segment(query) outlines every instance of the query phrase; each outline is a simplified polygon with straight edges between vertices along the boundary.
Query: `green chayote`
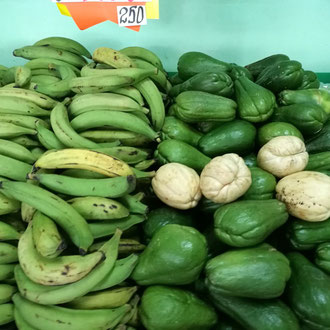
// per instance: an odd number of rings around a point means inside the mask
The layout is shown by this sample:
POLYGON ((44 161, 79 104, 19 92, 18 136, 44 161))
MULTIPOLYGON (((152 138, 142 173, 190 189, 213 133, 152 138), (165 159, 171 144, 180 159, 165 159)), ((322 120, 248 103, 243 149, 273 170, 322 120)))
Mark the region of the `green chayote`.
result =
POLYGON ((140 285, 164 284, 181 285, 191 283, 197 279, 204 266, 207 256, 207 243, 205 237, 197 230, 191 227, 174 224, 169 224, 159 229, 154 235, 144 251, 140 255, 138 263, 132 274, 132 278, 140 285))

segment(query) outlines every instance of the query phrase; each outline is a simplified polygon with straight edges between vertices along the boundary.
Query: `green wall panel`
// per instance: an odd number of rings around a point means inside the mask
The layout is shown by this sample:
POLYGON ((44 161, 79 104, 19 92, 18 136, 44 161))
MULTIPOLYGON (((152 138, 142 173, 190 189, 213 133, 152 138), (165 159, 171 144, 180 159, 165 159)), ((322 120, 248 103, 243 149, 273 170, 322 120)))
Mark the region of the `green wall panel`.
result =
POLYGON ((61 15, 57 9, 56 5, 49 0, 0 0, 0 24, 2 33, 0 39, 1 63, 8 66, 23 63, 24 60, 12 57, 12 50, 32 43, 47 36, 60 35, 76 39, 92 50, 100 46, 107 46, 118 49, 131 45, 137 45, 147 47, 156 52, 162 59, 168 71, 175 71, 178 57, 186 51, 196 50, 204 52, 223 60, 243 65, 274 53, 286 53, 292 58, 302 62, 304 68, 320 72, 330 72, 330 0, 324 0, 200 0, 160 0, 160 20, 149 20, 147 26, 143 26, 140 32, 135 32, 108 21, 82 31, 78 29, 72 19, 61 15))

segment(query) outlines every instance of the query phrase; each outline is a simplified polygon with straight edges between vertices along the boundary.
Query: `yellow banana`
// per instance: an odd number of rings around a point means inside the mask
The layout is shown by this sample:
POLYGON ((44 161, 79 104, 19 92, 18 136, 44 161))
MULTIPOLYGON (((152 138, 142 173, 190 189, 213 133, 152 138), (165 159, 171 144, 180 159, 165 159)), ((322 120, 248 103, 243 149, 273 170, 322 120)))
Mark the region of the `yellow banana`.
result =
POLYGON ((42 39, 34 43, 35 46, 50 46, 56 48, 65 50, 78 55, 84 56, 88 58, 92 57, 89 51, 80 43, 72 39, 63 37, 48 37, 43 39, 42 39))
POLYGON ((14 269, 16 265, 17 264, 0 264, 0 281, 8 280, 13 278, 14 274, 14 269))
POLYGON ((16 229, 17 232, 22 233, 25 231, 26 225, 22 220, 19 212, 15 213, 13 213, 1 216, 1 220, 0 221, 5 223, 16 229))
POLYGON ((90 245, 93 243, 93 237, 86 221, 77 211, 66 202, 58 196, 40 187, 25 182, 1 181, 0 189, 2 193, 30 205, 51 218, 67 232, 73 242, 80 250, 81 254, 85 253, 90 245))
POLYGON ((34 116, 29 116, 21 114, 1 114, 0 119, 1 122, 11 123, 22 127, 29 128, 34 130, 36 127, 36 123, 38 120, 40 124, 48 128, 51 126, 45 121, 34 116))
POLYGON ((16 97, 21 99, 24 100, 30 101, 34 103, 38 106, 45 109, 52 109, 56 104, 58 102, 49 97, 37 92, 25 89, 19 88, 1 88, 0 91, 0 99, 4 96, 16 97))
POLYGON ((136 82, 132 77, 128 76, 117 76, 111 75, 107 76, 103 75, 101 76, 97 76, 79 77, 71 79, 69 86, 74 93, 80 94, 95 93, 99 93, 113 91, 118 88, 132 85, 136 82))
POLYGON ((77 77, 76 73, 69 67, 64 65, 61 66, 57 65, 52 65, 52 69, 59 72, 59 73, 61 80, 57 82, 50 84, 44 84, 40 83, 35 85, 33 89, 39 92, 54 98, 62 98, 72 93, 69 86, 72 79, 77 77))
POLYGON ((18 261, 17 248, 17 247, 11 244, 3 242, 0 242, 0 264, 7 264, 11 263, 16 262, 18 261))
POLYGON ((91 220, 107 220, 123 218, 129 216, 129 210, 123 205, 117 201, 112 199, 101 197, 95 197, 90 196, 86 197, 79 197, 71 199, 67 201, 73 207, 86 219, 91 220))
POLYGON ((16 125, 12 123, 8 122, 4 122, 0 121, 0 138, 12 138, 23 135, 27 134, 30 135, 35 135, 36 133, 37 132, 33 129, 28 128, 16 125))
POLYGON ((23 57, 23 58, 32 60, 33 59, 45 57, 63 61, 70 64, 80 68, 87 64, 87 61, 82 56, 69 52, 65 50, 58 49, 50 46, 26 46, 21 48, 13 50, 13 55, 19 57, 23 57))
POLYGON ((21 236, 21 235, 13 226, 2 221, 0 221, 0 241, 14 240, 18 240, 21 236))
POLYGON ((69 168, 85 169, 111 177, 132 175, 132 169, 124 162, 102 153, 84 149, 63 149, 61 150, 51 150, 45 153, 38 159, 34 165, 35 169, 44 168, 46 169, 69 168))
POLYGON ((76 282, 64 285, 54 286, 45 286, 31 281, 25 274, 19 264, 15 268, 15 277, 19 290, 24 297, 29 300, 36 303, 46 305, 53 305, 67 303, 77 298, 85 295, 100 283, 106 288, 120 283, 128 277, 132 272, 137 262, 138 257, 136 255, 132 255, 126 258, 116 261, 118 254, 118 244, 122 232, 118 230, 100 249, 105 255, 105 260, 95 267, 90 273, 80 280, 76 282))
POLYGON ((102 330, 113 329, 130 310, 131 309, 130 305, 126 305, 113 309, 81 310, 80 310, 48 305, 39 305, 25 299, 19 294, 15 294, 13 297, 14 304, 20 315, 34 327, 39 330, 51 329, 52 330, 79 330, 83 329, 94 330, 102 330))
POLYGON ((36 70, 44 69, 49 70, 49 65, 51 64, 60 65, 64 65, 70 67, 76 74, 78 77, 80 74, 80 69, 79 69, 73 65, 70 64, 61 60, 57 60, 53 58, 41 57, 29 61, 24 65, 29 68, 34 72, 33 73, 38 74, 42 73, 43 75, 42 71, 33 71, 36 70))
POLYGON ((121 95, 127 96, 131 98, 136 101, 139 105, 143 106, 144 104, 144 100, 141 94, 135 87, 131 86, 126 86, 128 87, 122 87, 115 90, 114 90, 113 94, 114 93, 121 95))
POLYGON ((121 144, 125 146, 144 146, 149 144, 152 140, 144 135, 129 131, 125 130, 89 130, 84 132, 80 133, 81 136, 96 142, 99 142, 99 147, 101 147, 100 143, 104 143, 116 141, 120 141, 121 144))
POLYGON ((77 95, 72 101, 68 108, 70 115, 74 117, 82 113, 89 111, 105 109, 123 111, 142 111, 142 107, 135 101, 129 97, 113 93, 96 93, 90 94, 77 95))
MULTIPOLYGON (((0 325, 8 324, 9 323, 13 321, 14 321, 14 307, 12 303, 8 303, 0 305, 0 325)), ((28 330, 27 328, 26 330, 28 330)))
POLYGON ((149 105, 152 124, 154 129, 158 132, 163 126, 165 118, 165 108, 162 96, 159 91, 157 87, 149 77, 133 85, 138 89, 145 99, 148 105, 149 105))
POLYGON ((37 251, 34 244, 32 227, 34 222, 31 222, 19 241, 18 248, 18 256, 20 264, 25 274, 34 282, 45 285, 61 285, 75 282, 86 276, 104 257, 104 252, 99 251, 83 256, 75 255, 58 257, 53 259, 42 257, 37 251))
POLYGON ((129 57, 122 53, 118 51, 111 48, 105 47, 98 47, 93 53, 92 58, 95 62, 100 63, 106 64, 114 68, 130 68, 135 67, 134 63, 132 61, 129 57))
MULTIPOLYGON (((72 127, 69 120, 68 116, 68 112, 66 106, 62 103, 58 103, 53 109, 50 118, 52 128, 55 135, 55 139, 50 137, 52 134, 48 132, 45 137, 46 145, 47 147, 47 142, 55 147, 54 149, 63 149, 58 147, 63 143, 66 147, 73 148, 93 148, 97 147, 97 144, 79 135, 72 127), (47 134, 49 140, 47 140, 47 134)), ((39 137, 41 137, 42 130, 41 132, 39 128, 39 137)), ((42 139, 39 141, 42 142, 42 139)), ((46 130, 43 131, 46 132, 46 130)))
MULTIPOLYGON (((119 243, 118 253, 122 255, 123 254, 129 254, 137 252, 144 250, 145 246, 138 241, 133 239, 122 238, 119 243)), ((106 242, 102 241, 100 242, 94 243, 89 249, 90 253, 97 250, 106 242)))
POLYGON ((15 86, 19 87, 23 87, 29 83, 31 79, 31 72, 30 68, 23 66, 18 66, 15 71, 15 86))
POLYGON ((21 330, 36 330, 36 328, 32 327, 21 315, 15 307, 14 309, 14 315, 15 323, 18 329, 21 330))
POLYGON ((153 52, 143 47, 133 46, 129 47, 127 47, 120 50, 120 53, 128 56, 131 58, 137 58, 145 61, 155 66, 160 70, 164 70, 162 62, 158 56, 153 52))
POLYGON ((21 203, 15 199, 9 198, 1 193, 0 194, 0 215, 2 215, 17 212, 20 210, 21 203))
POLYGON ((60 255, 62 251, 66 248, 66 244, 59 233, 55 223, 48 217, 38 211, 34 213, 33 220, 32 232, 34 244, 36 249, 41 256, 48 258, 54 258, 60 255))
POLYGON ((0 175, 7 178, 14 180, 21 181, 26 181, 26 177, 29 172, 31 171, 32 167, 31 165, 16 159, 2 155, 0 153, 0 175))
POLYGON ((10 302, 11 300, 12 295, 17 291, 17 287, 12 285, 6 284, 0 284, 0 305, 6 303, 10 302))
POLYGON ((129 302, 133 295, 137 290, 137 285, 132 287, 121 287, 113 289, 101 291, 94 292, 81 297, 75 299, 68 304, 68 307, 79 309, 89 309, 112 308, 119 307, 129 302))
POLYGON ((39 142, 39 141, 33 139, 26 135, 23 135, 15 138, 9 139, 7 140, 14 142, 23 146, 27 148, 34 147, 38 147, 42 146, 39 142))

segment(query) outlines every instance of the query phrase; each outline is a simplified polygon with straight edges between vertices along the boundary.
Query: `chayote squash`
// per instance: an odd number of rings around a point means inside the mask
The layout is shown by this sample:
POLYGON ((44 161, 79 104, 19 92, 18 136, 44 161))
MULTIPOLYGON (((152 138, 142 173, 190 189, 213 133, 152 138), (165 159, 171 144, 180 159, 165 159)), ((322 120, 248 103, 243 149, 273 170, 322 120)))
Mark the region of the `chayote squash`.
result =
POLYGON ((220 311, 228 315, 240 324, 244 329, 255 330, 299 330, 300 328, 297 318, 291 309, 279 299, 270 299, 266 300, 235 297, 210 290, 210 299, 214 306, 220 311))
POLYGON ((324 221, 318 222, 311 222, 302 220, 292 217, 288 223, 288 236, 290 240, 293 244, 295 246, 305 247, 305 249, 309 249, 313 248, 317 244, 325 242, 330 241, 330 219, 324 221))
POLYGON ((243 76, 253 81, 253 77, 251 73, 247 68, 234 64, 232 64, 232 68, 230 72, 228 73, 232 80, 234 81, 239 78, 243 76))
POLYGON ((301 63, 297 61, 293 60, 285 60, 266 67, 258 76, 255 82, 260 85, 268 89, 274 93, 277 94, 283 90, 288 89, 293 90, 297 88, 302 84, 303 78, 303 71, 301 63))
POLYGON ((179 84, 181 84, 184 80, 179 77, 178 72, 174 73, 174 74, 169 76, 168 79, 170 82, 172 86, 179 84))
POLYGON ((271 66, 274 64, 284 60, 289 60, 288 56, 284 54, 276 54, 269 56, 255 62, 249 64, 245 66, 251 73, 255 78, 267 67, 271 66))
POLYGON ((312 263, 304 256, 298 252, 291 252, 287 254, 287 256, 290 262, 292 273, 287 285, 286 294, 289 305, 296 314, 302 323, 306 325, 311 329, 330 329, 330 277, 312 263))
POLYGON ((303 78, 302 83, 297 89, 304 89, 302 90, 309 89, 318 89, 320 86, 320 82, 315 72, 308 70, 304 70, 303 74, 303 78))
POLYGON ((258 140, 259 146, 262 146, 268 142, 275 137, 280 136, 294 136, 298 137, 302 140, 304 141, 304 139, 302 135, 298 129, 293 125, 289 123, 285 122, 270 122, 258 128, 257 138, 258 140))
POLYGON ((175 97, 181 93, 185 91, 201 91, 209 93, 226 97, 231 97, 234 91, 233 86, 233 82, 230 76, 224 72, 200 72, 188 79, 183 82, 172 87, 169 92, 169 97, 175 97))
POLYGON ((140 285, 164 284, 175 285, 182 285, 192 283, 197 279, 205 264, 207 256, 207 243, 205 237, 197 230, 191 227, 174 224, 169 224, 159 229, 153 236, 151 240, 145 249, 141 254, 138 263, 130 277, 140 285))
POLYGON ((234 121, 227 122, 212 130, 201 138, 198 143, 198 148, 206 155, 212 157, 222 155, 226 153, 236 153, 240 155, 245 155, 249 153, 253 150, 255 142, 256 133, 256 129, 254 125, 244 120, 232 120, 234 121))
POLYGON ((198 130, 199 131, 204 134, 205 134, 218 127, 225 123, 223 122, 205 122, 201 121, 201 122, 196 123, 196 126, 198 130))
MULTIPOLYGON (((209 199, 203 196, 198 205, 198 209, 202 211, 203 213, 207 213, 212 214, 222 205, 224 204, 220 203, 216 203, 209 199)), ((212 228, 214 229, 213 226, 212 228)))
POLYGON ((324 125, 320 132, 318 134, 311 138, 306 141, 306 150, 310 153, 316 153, 326 151, 330 151, 330 120, 328 120, 324 125))
POLYGON ((185 210, 196 207, 202 196, 200 185, 200 178, 197 172, 193 169, 185 165, 178 163, 168 163, 158 168, 151 181, 151 184, 153 192, 164 204, 177 209, 185 210))
POLYGON ((224 122, 233 120, 236 115, 236 110, 237 106, 236 102, 228 98, 199 91, 186 91, 179 94, 175 99, 175 103, 171 106, 170 110, 176 117, 185 122, 190 123, 197 123, 201 121, 208 121, 215 122, 224 121, 224 122))
POLYGON ((329 171, 330 169, 330 151, 326 151, 324 152, 323 152, 312 154, 309 155, 309 159, 306 167, 305 170, 314 171, 329 171))
POLYGON ((162 139, 173 139, 185 142, 195 147, 197 147, 199 139, 201 138, 203 134, 187 124, 175 117, 171 116, 166 116, 165 119, 164 124, 162 128, 162 139))
POLYGON ((330 93, 327 89, 311 88, 313 89, 301 90, 284 90, 278 95, 279 103, 285 105, 299 104, 304 103, 308 103, 317 105, 321 106, 326 113, 330 115, 330 93))
POLYGON ((166 206, 165 207, 161 207, 153 210, 148 213, 147 218, 145 222, 143 222, 143 229, 144 233, 147 238, 151 238, 155 233, 158 230, 164 226, 170 224, 176 224, 188 226, 193 226, 194 222, 192 214, 186 211, 182 211, 166 206))
POLYGON ((330 242, 326 242, 319 245, 316 250, 316 254, 315 261, 316 265, 327 273, 330 274, 330 242))
POLYGON ((288 214, 286 210, 285 204, 275 199, 271 199, 267 200, 261 200, 257 201, 251 200, 236 201, 232 203, 221 206, 214 214, 214 224, 216 236, 222 241, 230 246, 239 247, 249 247, 261 243, 276 229, 283 225, 288 220, 288 214))
POLYGON ((269 299, 279 297, 284 291, 286 283, 290 276, 291 272, 288 259, 281 253, 268 244, 265 243, 258 246, 242 249, 227 251, 215 257, 208 261, 205 268, 206 276, 206 283, 209 289, 214 292, 218 292, 234 296, 259 299, 269 299))
POLYGON ((197 297, 195 294, 187 290, 179 288, 158 285, 148 287, 143 293, 141 300, 141 304, 139 308, 139 313, 142 323, 146 329, 151 330, 204 330, 211 329, 217 322, 217 314, 213 307, 197 297))
POLYGON ((269 90, 255 83, 246 77, 239 77, 234 84, 235 86, 236 102, 237 100, 238 110, 240 118, 244 119, 251 122, 261 122, 267 120, 272 114, 274 110, 275 104, 275 97, 273 93, 269 90))
POLYGON ((244 328, 231 318, 222 313, 221 315, 217 314, 219 315, 219 320, 220 320, 216 327, 215 326, 214 330, 244 330, 244 328))
POLYGON ((284 203, 285 203, 288 213, 293 216, 306 221, 316 222, 327 220, 330 216, 330 177, 325 174, 315 171, 309 171, 306 170, 298 172, 286 176, 279 181, 276 186, 276 198, 284 203))
POLYGON ((234 153, 227 153, 223 155, 215 157, 205 166, 200 175, 200 188, 203 195, 209 199, 216 203, 230 203, 236 200, 246 192, 250 186, 252 181, 251 177, 251 173, 249 169, 245 164, 243 159, 238 155, 234 153))
POLYGON ((308 155, 304 142, 300 138, 293 136, 277 136, 269 141, 259 149, 257 156, 257 162, 259 167, 271 173, 277 177, 282 178, 288 175, 299 171, 303 171, 307 164, 308 160, 308 155))
POLYGON ((328 119, 328 116, 325 112, 321 106, 313 104, 307 103, 303 103, 299 104, 294 104, 286 106, 282 106, 276 109, 271 119, 272 121, 281 122, 286 122, 290 123, 296 127, 305 137, 310 137, 316 134, 321 131, 324 125, 328 119))
POLYGON ((206 164, 210 162, 210 158, 192 146, 182 141, 176 140, 166 140, 161 142, 157 147, 157 149, 154 154, 156 158, 160 164, 175 163, 179 163, 185 165, 194 169, 199 172, 204 168, 206 164))
POLYGON ((178 61, 177 67, 179 76, 182 80, 186 80, 198 73, 203 72, 211 71, 212 72, 228 72, 232 69, 232 64, 227 63, 201 52, 196 52, 187 52, 181 55, 178 61))
POLYGON ((206 237, 208 248, 208 260, 228 250, 230 247, 218 239, 215 234, 213 225, 211 224, 202 232, 205 237, 206 237))
POLYGON ((265 200, 274 198, 275 189, 276 185, 276 178, 270 173, 265 171, 260 168, 256 167, 250 167, 251 175, 252 179, 252 183, 250 187, 247 191, 242 197, 241 199, 248 200, 265 200))
POLYGON ((243 158, 245 163, 248 167, 257 167, 257 158, 256 154, 252 153, 250 153, 250 154, 246 156, 243 158))

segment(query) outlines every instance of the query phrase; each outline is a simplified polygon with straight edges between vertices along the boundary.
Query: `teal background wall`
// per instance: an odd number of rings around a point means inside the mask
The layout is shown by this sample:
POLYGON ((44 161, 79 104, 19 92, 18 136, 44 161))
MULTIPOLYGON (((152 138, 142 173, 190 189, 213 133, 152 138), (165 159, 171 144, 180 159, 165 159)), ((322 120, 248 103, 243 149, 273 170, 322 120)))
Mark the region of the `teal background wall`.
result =
POLYGON ((160 0, 160 20, 149 20, 148 25, 141 28, 140 32, 136 32, 107 21, 81 32, 71 18, 61 15, 55 4, 48 0, 0 0, 0 26, 1 30, 0 45, 1 56, 0 63, 9 66, 26 62, 12 56, 12 50, 32 43, 44 37, 58 35, 73 38, 84 44, 90 51, 100 46, 107 46, 118 49, 128 46, 136 45, 149 48, 159 55, 168 71, 175 71, 178 58, 183 52, 195 50, 204 52, 219 59, 243 65, 275 53, 284 53, 303 63, 303 67, 318 72, 330 72, 330 0, 199 0, 160 0))

